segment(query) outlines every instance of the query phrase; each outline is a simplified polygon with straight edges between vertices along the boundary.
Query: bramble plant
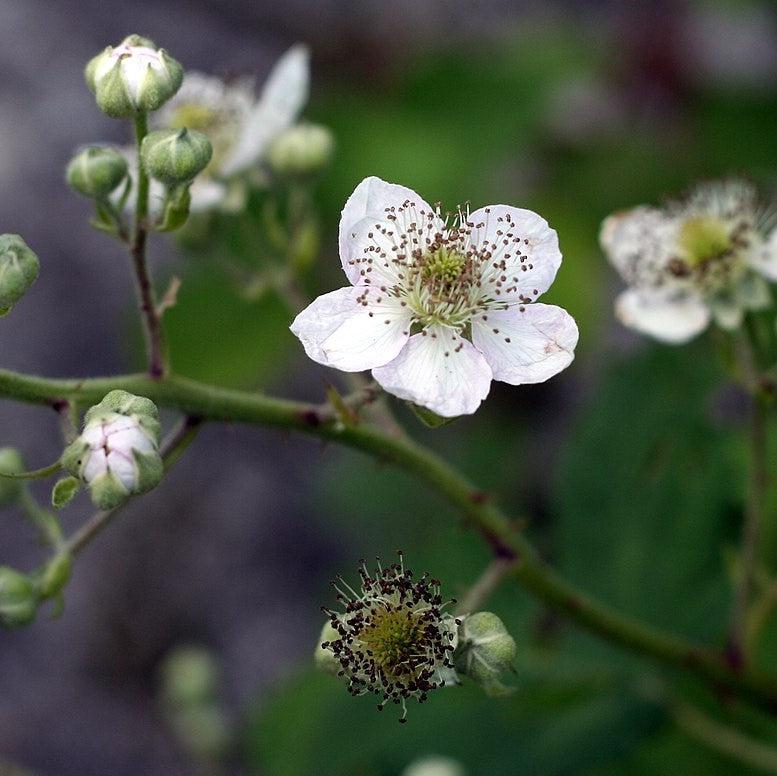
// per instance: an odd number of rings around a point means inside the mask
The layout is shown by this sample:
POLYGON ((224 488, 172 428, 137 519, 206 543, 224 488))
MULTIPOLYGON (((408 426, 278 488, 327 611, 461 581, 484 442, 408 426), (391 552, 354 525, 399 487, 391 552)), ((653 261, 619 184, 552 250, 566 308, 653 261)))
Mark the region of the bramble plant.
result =
MULTIPOLYGON (((0 397, 53 407, 61 414, 66 437, 59 460, 28 472, 16 449, 0 449, 0 508, 18 507, 30 519, 48 549, 48 558, 33 572, 0 566, 0 623, 7 628, 26 626, 49 599, 61 610, 73 561, 131 500, 164 483, 164 475, 206 423, 235 422, 287 429, 345 445, 403 470, 455 508, 492 551, 494 558, 455 607, 441 593, 447 583, 406 569, 403 559, 371 572, 363 562, 357 588, 340 578, 334 584, 340 606, 324 609, 328 618, 314 652, 317 667, 340 678, 353 695, 375 694, 380 708, 396 703, 405 722, 410 700, 445 703, 447 687, 467 677, 491 697, 510 693, 506 673, 520 667, 520 643, 497 615, 482 609, 494 589, 508 578, 575 625, 625 649, 687 674, 716 691, 773 712, 777 711, 777 677, 757 668, 751 656, 765 618, 755 595, 759 566, 759 540, 767 508, 766 423, 774 402, 777 344, 771 283, 777 281, 777 235, 752 184, 734 180, 703 184, 662 208, 643 206, 608 217, 601 230, 601 247, 628 286, 615 305, 622 323, 666 343, 683 344, 715 322, 740 358, 733 372, 752 397, 752 479, 734 578, 731 622, 726 643, 701 645, 607 607, 555 573, 517 524, 486 494, 443 458, 410 437, 394 417, 390 395, 405 402, 427 426, 436 427, 477 411, 494 380, 518 386, 545 382, 573 363, 579 327, 565 309, 539 301, 563 264, 557 233, 539 214, 510 205, 460 206, 449 213, 405 187, 368 176, 344 203, 339 229, 339 262, 349 285, 307 300, 300 281, 316 259, 320 239, 313 191, 336 148, 327 128, 298 121, 308 93, 308 53, 296 45, 280 59, 257 97, 251 84, 188 72, 153 41, 133 34, 88 62, 85 79, 103 113, 130 122, 136 140, 131 148, 87 145, 67 164, 66 182, 94 205, 93 225, 127 249, 146 346, 147 370, 139 374, 59 380, 0 370, 0 397), (346 373, 352 390, 345 396, 332 389, 310 404, 206 384, 172 372, 164 324, 165 311, 176 304, 177 282, 158 296, 147 258, 147 238, 157 232, 178 232, 186 242, 201 240, 211 212, 243 212, 255 191, 264 192, 258 240, 269 258, 259 271, 227 266, 238 292, 255 296, 274 290, 289 307, 289 326, 312 361, 346 373), (83 487, 98 510, 67 536, 56 512, 72 502, 83 487), (25 481, 53 476, 64 472, 52 489, 52 510, 36 502, 25 481), (162 437, 158 407, 179 413, 179 422, 162 437)), ((168 666, 171 711, 196 749, 202 716, 219 719, 219 735, 201 749, 220 752, 229 736, 214 704, 210 663, 194 652, 168 666), (205 701, 181 696, 191 675, 203 678, 205 701)), ((5 315, 34 289, 39 260, 20 236, 0 235, 0 314, 5 315)), ((458 773, 456 762, 432 758, 406 773, 458 773)))

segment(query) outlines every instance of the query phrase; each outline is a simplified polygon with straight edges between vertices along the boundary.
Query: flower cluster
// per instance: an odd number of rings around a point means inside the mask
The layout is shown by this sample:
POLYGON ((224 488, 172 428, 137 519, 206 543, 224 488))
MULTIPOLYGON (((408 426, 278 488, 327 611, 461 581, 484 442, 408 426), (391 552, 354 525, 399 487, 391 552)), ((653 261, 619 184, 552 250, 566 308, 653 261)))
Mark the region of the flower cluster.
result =
POLYGON ((600 239, 603 250, 629 287, 617 300, 616 313, 624 324, 660 340, 671 343, 684 343, 702 332, 713 319, 723 329, 738 328, 746 311, 766 308, 773 302, 767 281, 777 281, 777 231, 767 229, 767 218, 752 186, 737 179, 701 184, 684 199, 670 202, 663 208, 642 206, 608 217, 603 224, 600 239))
POLYGON ((471 211, 467 207, 445 218, 410 189, 371 177, 362 181, 346 203, 340 223, 339 244, 342 267, 352 286, 322 295, 297 317, 290 328, 301 341, 308 356, 319 363, 350 372, 369 370, 386 391, 446 417, 473 413, 488 394, 492 378, 515 385, 545 381, 570 364, 578 338, 577 325, 564 309, 536 301, 552 284, 562 260, 556 233, 536 212, 499 204, 471 211))
POLYGON ((324 607, 330 619, 324 631, 330 634, 320 647, 337 673, 347 679, 349 692, 357 696, 370 692, 383 696, 378 708, 382 710, 388 702, 402 705, 403 711, 400 721, 404 722, 407 716, 406 701, 412 697, 423 703, 430 692, 445 685, 458 683, 453 656, 458 640, 456 619, 443 611, 446 605, 441 596, 439 581, 425 575, 415 580, 411 569, 405 569, 401 553, 399 562, 384 568, 378 563, 378 571, 372 576, 363 561, 360 571, 361 585, 359 593, 341 579, 332 583, 345 610, 340 613, 324 607))
POLYGON ((87 485, 95 505, 102 509, 110 509, 122 503, 131 495, 145 492, 156 486, 162 477, 163 465, 158 449, 160 428, 157 407, 148 399, 133 395, 121 390, 114 390, 86 413, 83 433, 65 449, 62 458, 62 466, 87 485))

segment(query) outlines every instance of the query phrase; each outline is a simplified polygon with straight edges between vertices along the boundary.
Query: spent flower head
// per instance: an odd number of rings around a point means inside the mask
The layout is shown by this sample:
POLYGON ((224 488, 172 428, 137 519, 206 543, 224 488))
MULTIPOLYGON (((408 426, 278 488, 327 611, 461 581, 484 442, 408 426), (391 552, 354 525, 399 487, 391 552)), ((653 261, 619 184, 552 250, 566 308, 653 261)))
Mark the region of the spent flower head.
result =
POLYGON ((83 433, 64 450, 61 463, 72 475, 81 479, 89 488, 93 502, 101 509, 111 509, 124 501, 131 495, 145 492, 156 486, 162 477, 163 465, 158 449, 160 429, 157 408, 149 399, 115 389, 86 413, 83 433))
POLYGON ((745 311, 762 309, 771 305, 771 295, 767 281, 777 281, 777 231, 768 229, 768 214, 759 203, 754 187, 740 179, 701 183, 684 198, 668 202, 664 207, 641 206, 609 216, 602 225, 600 243, 606 255, 629 287, 616 301, 616 314, 624 324, 664 342, 681 344, 701 333, 713 319, 723 329, 734 329, 740 325, 745 311))
POLYGON ((291 328, 301 341, 308 356, 319 363, 350 372, 371 369, 374 378, 388 392, 449 418, 474 412, 488 393, 492 378, 515 385, 545 381, 570 364, 579 335, 575 322, 563 308, 536 302, 552 283, 562 261, 556 233, 537 213, 505 205, 493 205, 470 211, 468 205, 445 217, 408 188, 370 177, 358 185, 346 204, 340 221, 339 244, 342 267, 352 286, 323 295, 297 316, 291 328))
POLYGON ((382 697, 377 709, 381 710, 390 702, 402 705, 401 723, 407 718, 406 700, 414 698, 423 703, 430 692, 445 685, 458 683, 453 656, 457 643, 457 621, 443 609, 451 602, 443 602, 439 580, 429 578, 428 573, 416 579, 411 570, 404 567, 403 558, 399 552, 399 562, 383 567, 378 559, 377 571, 371 574, 363 561, 359 572, 362 584, 357 592, 341 578, 332 582, 344 611, 323 608, 330 618, 328 636, 321 644, 317 664, 330 670, 339 666, 337 674, 347 680, 351 695, 373 693, 382 697))
POLYGON ((183 67, 149 39, 136 35, 129 35, 116 47, 109 46, 89 62, 85 69, 85 81, 94 94, 99 108, 108 115, 115 118, 122 118, 157 110, 177 92, 183 79, 183 67))

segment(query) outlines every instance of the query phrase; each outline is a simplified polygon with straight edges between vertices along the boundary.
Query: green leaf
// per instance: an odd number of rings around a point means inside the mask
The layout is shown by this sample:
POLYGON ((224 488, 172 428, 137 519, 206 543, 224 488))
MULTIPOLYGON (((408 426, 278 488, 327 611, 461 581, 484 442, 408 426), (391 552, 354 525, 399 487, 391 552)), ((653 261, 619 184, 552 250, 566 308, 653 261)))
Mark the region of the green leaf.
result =
POLYGON ((71 502, 80 489, 81 483, 76 477, 68 476, 57 481, 52 489, 51 500, 52 505, 57 509, 61 509, 71 502))

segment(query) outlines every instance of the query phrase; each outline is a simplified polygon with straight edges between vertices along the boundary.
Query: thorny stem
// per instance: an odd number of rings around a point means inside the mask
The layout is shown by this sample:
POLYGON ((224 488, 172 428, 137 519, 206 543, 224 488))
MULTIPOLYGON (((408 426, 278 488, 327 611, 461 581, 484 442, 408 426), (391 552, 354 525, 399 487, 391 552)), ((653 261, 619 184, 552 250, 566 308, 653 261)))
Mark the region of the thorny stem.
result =
POLYGON ((136 282, 136 288, 142 321, 144 326, 149 374, 157 379, 166 373, 164 338, 154 292, 147 268, 146 251, 148 228, 149 180, 140 160, 140 149, 142 141, 147 133, 147 116, 141 112, 135 118, 134 122, 138 161, 137 172, 135 218, 130 250, 136 282))
POLYGON ((50 405, 67 398, 83 404, 99 402, 109 390, 120 388, 149 398, 159 404, 205 420, 248 423, 298 431, 357 449, 410 473, 455 507, 490 546, 496 557, 515 562, 511 574, 529 591, 553 610, 612 643, 672 667, 682 669, 777 712, 777 680, 750 666, 733 667, 719 651, 690 642, 627 616, 590 597, 560 577, 546 565, 528 539, 514 529, 514 525, 490 497, 439 456, 406 437, 397 437, 365 424, 350 426, 340 423, 334 413, 323 411, 320 406, 272 398, 256 393, 219 388, 174 375, 155 380, 146 374, 77 380, 44 379, 0 369, 0 396, 24 402, 50 405))
MULTIPOLYGON (((106 527, 111 523, 113 519, 129 502, 124 503, 110 510, 96 512, 69 538, 63 544, 60 551, 73 556, 78 554, 106 527)), ((166 472, 176 462, 195 437, 202 423, 200 418, 187 415, 162 443, 160 451, 166 472)))

